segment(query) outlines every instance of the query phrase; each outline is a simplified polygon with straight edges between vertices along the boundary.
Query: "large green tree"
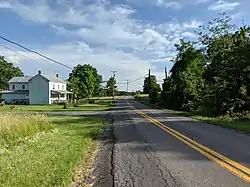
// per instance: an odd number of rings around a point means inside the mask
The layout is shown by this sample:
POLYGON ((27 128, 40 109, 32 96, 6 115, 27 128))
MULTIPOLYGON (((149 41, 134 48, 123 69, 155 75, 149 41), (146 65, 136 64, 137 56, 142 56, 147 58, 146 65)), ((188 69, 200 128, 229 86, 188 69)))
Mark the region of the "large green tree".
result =
POLYGON ((72 71, 72 73, 70 73, 68 81, 69 85, 69 89, 73 91, 74 95, 75 98, 76 96, 76 99, 87 98, 94 96, 97 96, 100 90, 102 81, 102 76, 98 74, 97 70, 89 64, 86 64, 82 65, 78 64, 72 71))
POLYGON ((143 89, 143 93, 148 94, 149 94, 150 90, 150 89, 154 88, 155 89, 159 92, 161 91, 160 85, 157 83, 157 79, 155 75, 151 75, 150 77, 145 77, 144 82, 143 89))
POLYGON ((0 55, 0 90, 3 89, 7 89, 8 87, 8 82, 12 77, 19 76, 24 76, 22 72, 18 67, 14 67, 12 63, 7 62, 4 57, 0 55))
POLYGON ((207 56, 207 69, 205 77, 207 88, 206 100, 209 100, 216 114, 221 115, 229 114, 233 115, 238 113, 242 114, 249 110, 250 102, 249 104, 250 92, 250 66, 249 62, 250 56, 249 52, 250 47, 249 28, 245 26, 237 29, 235 25, 231 24, 231 18, 223 13, 220 18, 215 19, 214 21, 209 23, 207 27, 203 27, 203 31, 199 33, 201 43, 204 47, 204 51, 207 56))
POLYGON ((154 75, 150 75, 150 78, 149 76, 144 79, 143 91, 145 94, 149 94, 149 100, 151 103, 155 103, 157 102, 159 97, 159 93, 161 90, 160 86, 157 82, 156 76, 154 75))
POLYGON ((171 70, 171 76, 164 80, 163 86, 163 90, 161 94, 162 104, 168 107, 176 109, 182 109, 187 108, 192 110, 197 108, 202 96, 201 94, 204 87, 204 83, 203 76, 204 72, 203 55, 201 50, 196 50, 193 43, 182 40, 179 45, 175 45, 178 53, 175 59, 173 60, 174 64, 171 70))

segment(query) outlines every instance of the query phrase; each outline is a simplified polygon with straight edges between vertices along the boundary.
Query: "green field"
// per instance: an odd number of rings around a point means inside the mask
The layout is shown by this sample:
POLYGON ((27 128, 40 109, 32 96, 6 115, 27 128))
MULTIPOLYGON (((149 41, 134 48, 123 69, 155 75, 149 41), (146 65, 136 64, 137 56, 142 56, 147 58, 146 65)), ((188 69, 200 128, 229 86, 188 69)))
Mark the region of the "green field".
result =
POLYGON ((0 131, 0 186, 23 187, 32 187, 37 186, 41 187, 46 186, 67 186, 71 183, 76 167, 80 163, 84 163, 82 166, 80 175, 84 177, 90 164, 93 153, 96 149, 98 144, 98 138, 104 124, 102 118, 76 117, 48 117, 35 114, 27 114, 29 117, 18 114, 10 116, 10 114, 1 114, 0 118, 4 120, 5 126, 1 122, 0 131), (36 119, 39 123, 35 123, 36 119), (10 123, 11 120, 15 122, 10 123))
MULTIPOLYGON (((190 117, 194 119, 220 126, 227 128, 234 129, 238 131, 247 132, 245 133, 250 133, 250 116, 247 116, 249 117, 245 119, 237 118, 233 118, 228 116, 214 117, 209 117, 203 116, 197 113, 193 113, 184 111, 181 111, 167 110, 176 115, 190 117)), ((154 105, 149 103, 149 99, 147 94, 143 94, 136 97, 134 98, 138 100, 138 101, 151 107, 158 107, 154 105)), ((162 108, 160 109, 165 110, 167 109, 162 109, 162 108)))
POLYGON ((78 107, 68 106, 68 108, 67 109, 63 109, 63 105, 54 104, 50 105, 14 105, 15 109, 11 109, 12 107, 12 105, 7 105, 0 107, 0 111, 23 111, 42 112, 49 112, 73 111, 84 111, 88 112, 95 111, 100 111, 109 110, 114 104, 112 100, 99 100, 101 101, 96 101, 96 103, 92 104, 79 104, 78 107))

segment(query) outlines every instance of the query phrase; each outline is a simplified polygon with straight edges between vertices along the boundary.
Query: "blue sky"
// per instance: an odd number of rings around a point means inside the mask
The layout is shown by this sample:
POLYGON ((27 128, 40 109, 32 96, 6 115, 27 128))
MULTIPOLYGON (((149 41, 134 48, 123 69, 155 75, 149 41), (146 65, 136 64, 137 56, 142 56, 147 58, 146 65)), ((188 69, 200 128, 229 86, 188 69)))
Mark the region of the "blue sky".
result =
MULTIPOLYGON (((104 79, 108 79, 111 74, 110 70, 118 70, 117 77, 117 82, 124 82, 124 80, 133 80, 146 74, 149 68, 152 69, 152 73, 156 75, 161 84, 164 74, 164 67, 171 68, 173 64, 169 61, 175 54, 174 44, 178 43, 179 39, 184 37, 188 40, 195 39, 194 31, 201 25, 216 17, 219 12, 225 11, 232 16, 234 23, 241 25, 243 18, 245 23, 249 23, 250 14, 247 7, 250 7, 250 2, 246 0, 131 0, 16 0, 0 0, 0 20, 1 24, 0 35, 20 43, 31 49, 38 51, 56 60, 63 62, 72 67, 79 63, 81 64, 88 63, 94 65, 102 75, 104 79)), ((46 74, 52 74, 59 73, 62 77, 66 78, 70 70, 52 63, 34 54, 25 51, 12 45, 0 40, 0 44, 11 48, 26 57, 20 56, 5 48, 0 45, 0 54, 5 56, 8 60, 21 68, 26 75, 34 75, 39 70, 46 74)), ((130 90, 134 90, 141 89, 142 81, 138 81, 130 85, 130 90)), ((119 85, 119 89, 125 89, 125 85, 119 85)))

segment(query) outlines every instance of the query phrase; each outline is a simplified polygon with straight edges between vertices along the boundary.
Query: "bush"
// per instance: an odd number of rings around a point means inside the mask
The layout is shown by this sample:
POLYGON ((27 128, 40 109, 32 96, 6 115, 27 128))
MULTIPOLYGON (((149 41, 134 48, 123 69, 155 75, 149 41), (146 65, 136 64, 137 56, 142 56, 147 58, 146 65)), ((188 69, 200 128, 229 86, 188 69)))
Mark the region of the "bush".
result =
POLYGON ((78 103, 74 103, 73 106, 74 107, 79 107, 79 104, 78 103))
POLYGON ((159 94, 157 90, 155 89, 151 89, 153 90, 150 90, 149 96, 149 100, 151 104, 153 104, 157 103, 159 98, 159 94))
POLYGON ((68 104, 69 103, 65 102, 64 103, 63 109, 67 109, 68 108, 68 104))
POLYGON ((88 99, 81 99, 77 101, 77 103, 82 104, 87 104, 88 103, 88 99))
POLYGON ((91 99, 87 102, 90 104, 94 104, 95 103, 95 99, 91 99))
POLYGON ((10 108, 12 109, 10 110, 15 110, 16 108, 15 104, 14 106, 13 104, 10 108))

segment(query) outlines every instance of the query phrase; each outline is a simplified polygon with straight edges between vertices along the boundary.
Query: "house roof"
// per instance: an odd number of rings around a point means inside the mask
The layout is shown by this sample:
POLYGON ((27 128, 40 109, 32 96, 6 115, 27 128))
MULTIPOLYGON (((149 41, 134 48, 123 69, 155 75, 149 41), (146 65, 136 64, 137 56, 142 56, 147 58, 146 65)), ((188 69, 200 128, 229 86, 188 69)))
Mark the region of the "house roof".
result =
POLYGON ((66 83, 67 82, 62 79, 58 77, 54 76, 44 75, 40 75, 42 76, 48 80, 48 81, 57 83, 61 83, 66 84, 66 83))
POLYGON ((51 82, 58 83, 67 84, 65 83, 67 82, 62 79, 58 77, 54 76, 39 74, 38 74, 34 76, 29 79, 30 80, 34 78, 35 77, 40 76, 44 78, 48 81, 51 82))
POLYGON ((30 78, 32 77, 29 76, 26 76, 22 77, 14 77, 7 82, 9 83, 28 83, 30 78))
MULTIPOLYGON (((23 77, 14 77, 7 82, 10 83, 28 83, 30 79, 31 79, 36 76, 30 77, 32 76, 25 76, 23 77)), ((40 76, 44 77, 46 79, 51 82, 66 84, 66 80, 65 82, 64 80, 60 78, 55 76, 45 75, 41 74, 40 76)))

